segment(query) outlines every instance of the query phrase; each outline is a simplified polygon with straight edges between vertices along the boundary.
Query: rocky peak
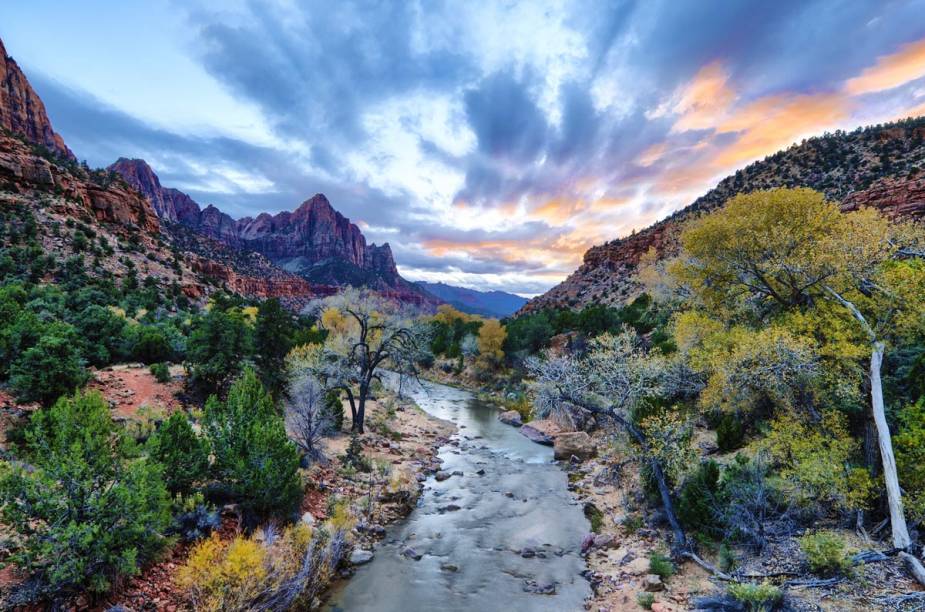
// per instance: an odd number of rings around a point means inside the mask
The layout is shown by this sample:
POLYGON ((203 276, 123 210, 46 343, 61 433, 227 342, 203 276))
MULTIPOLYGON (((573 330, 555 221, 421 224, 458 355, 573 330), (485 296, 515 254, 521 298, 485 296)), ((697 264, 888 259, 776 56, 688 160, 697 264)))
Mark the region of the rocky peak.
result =
POLYGON ((26 77, 13 58, 8 56, 0 39, 0 127, 21 137, 32 143, 44 146, 59 156, 73 160, 75 156, 65 144, 61 136, 54 131, 43 103, 31 86, 26 77))
POLYGON ((162 187, 158 177, 148 163, 142 159, 134 159, 120 158, 106 169, 118 174, 130 185, 147 198, 160 218, 175 223, 179 222, 192 227, 199 225, 200 209, 197 203, 185 193, 175 189, 162 187))

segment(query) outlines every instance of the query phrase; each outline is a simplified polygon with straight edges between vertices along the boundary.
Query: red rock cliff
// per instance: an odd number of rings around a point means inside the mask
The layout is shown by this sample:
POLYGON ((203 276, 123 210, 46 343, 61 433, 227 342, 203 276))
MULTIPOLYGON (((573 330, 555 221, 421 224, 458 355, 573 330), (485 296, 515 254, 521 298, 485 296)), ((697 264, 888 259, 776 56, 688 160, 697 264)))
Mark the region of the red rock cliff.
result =
POLYGON ((8 56, 1 40, 0 43, 0 127, 24 138, 30 142, 41 145, 66 158, 75 159, 73 154, 64 143, 63 139, 53 130, 44 105, 13 58, 8 56))

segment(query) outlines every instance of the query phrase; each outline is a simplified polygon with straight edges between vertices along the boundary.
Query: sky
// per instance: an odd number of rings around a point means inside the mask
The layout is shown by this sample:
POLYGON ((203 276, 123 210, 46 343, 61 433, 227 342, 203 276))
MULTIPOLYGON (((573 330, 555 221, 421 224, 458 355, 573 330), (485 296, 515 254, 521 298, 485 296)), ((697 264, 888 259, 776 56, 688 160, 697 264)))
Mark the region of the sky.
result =
POLYGON ((372 1, 86 0, 79 2, 34 0, 0 4, 0 37, 44 101, 54 126, 78 157, 99 168, 121 157, 146 158, 165 185, 185 191, 202 205, 213 204, 236 217, 293 209, 319 191, 362 229, 369 242, 390 242, 401 273, 408 278, 535 295, 561 281, 579 265, 586 248, 629 234, 692 202, 732 171, 809 136, 925 113, 925 0, 747 2, 743 0, 537 1, 372 1))

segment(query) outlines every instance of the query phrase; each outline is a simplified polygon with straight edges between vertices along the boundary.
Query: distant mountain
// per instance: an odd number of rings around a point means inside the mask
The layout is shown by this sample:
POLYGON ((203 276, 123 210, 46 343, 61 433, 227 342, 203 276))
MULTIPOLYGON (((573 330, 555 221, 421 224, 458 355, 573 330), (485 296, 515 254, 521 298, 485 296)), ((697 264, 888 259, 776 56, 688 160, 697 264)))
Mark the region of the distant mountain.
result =
POLYGON ((503 318, 511 315, 526 304, 528 300, 518 295, 500 291, 494 291, 486 292, 439 283, 418 282, 417 284, 429 293, 460 310, 467 313, 497 318, 503 318))
POLYGON ((563 282, 530 301, 518 314, 522 314, 548 308, 579 308, 595 303, 619 305, 636 296, 640 289, 633 280, 640 258, 652 247, 662 255, 676 251, 678 231, 687 220, 717 208, 736 194, 781 187, 809 187, 823 192, 828 198, 841 203, 843 210, 852 210, 862 206, 877 207, 889 216, 922 219, 925 215, 925 116, 892 123, 857 129, 851 132, 840 131, 803 141, 735 172, 689 206, 632 235, 593 247, 585 253, 582 265, 563 282))
POLYGON ((254 218, 246 217, 236 220, 211 204, 203 209, 183 191, 162 186, 156 174, 144 160, 120 158, 107 169, 116 173, 148 198, 160 218, 222 243, 233 249, 259 253, 284 270, 316 284, 329 287, 364 286, 405 302, 433 306, 439 302, 416 285, 399 276, 389 244, 368 244, 359 228, 335 209, 323 194, 316 194, 293 211, 286 211, 275 214, 263 213, 254 218))

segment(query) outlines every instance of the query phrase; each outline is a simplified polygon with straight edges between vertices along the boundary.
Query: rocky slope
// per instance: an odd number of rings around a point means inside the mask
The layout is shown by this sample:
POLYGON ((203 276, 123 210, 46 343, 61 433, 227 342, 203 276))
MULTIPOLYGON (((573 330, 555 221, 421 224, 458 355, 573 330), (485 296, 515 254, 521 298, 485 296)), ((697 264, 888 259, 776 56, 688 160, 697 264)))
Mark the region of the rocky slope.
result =
POLYGON ((770 188, 806 186, 822 191, 831 199, 842 202, 845 210, 865 206, 881 208, 889 214, 910 218, 925 218, 925 118, 921 117, 889 124, 858 129, 849 133, 841 132, 810 139, 752 164, 721 181, 716 187, 690 205, 667 218, 637 233, 589 249, 584 256, 583 264, 563 282, 525 305, 517 314, 523 314, 547 308, 581 308, 593 302, 618 305, 637 295, 639 288, 633 280, 640 257, 653 247, 660 253, 672 251, 679 230, 685 221, 699 214, 715 209, 735 194, 770 188))
POLYGON ((29 142, 40 145, 65 158, 75 159, 73 154, 64 143, 63 139, 53 130, 44 105, 13 58, 8 56, 1 40, 0 42, 0 128, 9 132, 20 135, 29 142))
POLYGON ((366 286, 404 301, 419 304, 435 304, 437 300, 399 275, 389 245, 368 244, 359 228, 335 209, 323 194, 318 194, 303 202, 296 210, 234 219, 211 204, 203 209, 185 193, 161 186, 158 177, 144 160, 121 158, 107 169, 119 175, 148 198, 160 217, 238 251, 258 253, 283 270, 301 277, 330 292, 333 287, 349 285, 366 286))

